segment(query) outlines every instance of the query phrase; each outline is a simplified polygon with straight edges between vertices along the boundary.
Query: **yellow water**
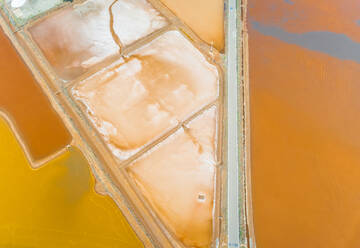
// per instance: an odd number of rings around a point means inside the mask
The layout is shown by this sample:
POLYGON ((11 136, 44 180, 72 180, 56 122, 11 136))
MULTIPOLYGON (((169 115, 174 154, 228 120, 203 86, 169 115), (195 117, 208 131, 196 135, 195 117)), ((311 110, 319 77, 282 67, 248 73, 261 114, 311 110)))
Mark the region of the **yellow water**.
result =
POLYGON ((80 152, 74 147, 37 170, 32 170, 19 144, 5 120, 0 119, 0 173, 1 177, 0 184, 1 199, 0 210, 0 247, 33 248, 69 248, 73 247, 80 248, 108 248, 119 247, 123 248, 142 247, 142 245, 114 202, 108 197, 97 194, 94 190, 94 180, 87 163, 80 152))

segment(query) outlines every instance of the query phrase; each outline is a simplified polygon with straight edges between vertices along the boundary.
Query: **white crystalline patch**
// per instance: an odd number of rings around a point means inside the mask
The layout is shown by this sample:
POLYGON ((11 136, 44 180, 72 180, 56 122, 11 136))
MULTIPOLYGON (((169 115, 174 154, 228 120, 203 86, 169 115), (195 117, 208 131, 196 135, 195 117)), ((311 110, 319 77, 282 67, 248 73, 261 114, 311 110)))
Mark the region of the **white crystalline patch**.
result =
MULTIPOLYGON (((219 79, 217 68, 211 65, 199 51, 185 38, 178 31, 169 31, 138 50, 127 59, 81 82, 74 88, 73 93, 88 109, 89 117, 101 131, 105 139, 111 146, 114 155, 123 158, 124 154, 128 154, 150 143, 176 126, 197 111, 217 98, 219 79), (118 132, 111 132, 105 129, 102 121, 110 122, 118 132)), ((206 138, 211 130, 205 127, 200 127, 198 132, 205 135, 198 137, 204 141, 203 150, 198 158, 205 164, 213 165, 215 158, 213 154, 215 149, 206 138)), ((196 149, 200 149, 198 144, 195 143, 196 149)), ((214 119, 214 115, 208 118, 214 119)))
POLYGON ((115 71, 122 73, 122 74, 127 77, 131 77, 140 72, 142 68, 141 62, 136 58, 135 58, 124 64, 115 71))
POLYGON ((216 99, 218 95, 219 77, 218 70, 216 66, 208 62, 205 56, 188 40, 178 31, 170 31, 165 33, 146 45, 138 49, 131 54, 156 58, 156 61, 163 61, 169 65, 168 71, 162 75, 162 80, 149 78, 148 84, 157 80, 163 84, 157 91, 160 95, 161 101, 166 108, 172 111, 178 111, 182 108, 182 113, 179 113, 178 119, 182 119, 193 113, 193 111, 216 99), (169 92, 165 95, 166 88, 161 87, 163 86, 168 87, 169 92))
POLYGON ((98 11, 104 8, 103 4, 103 0, 89 0, 82 3, 74 5, 74 11, 81 17, 82 17, 89 13, 98 11))
POLYGON ((82 62, 81 63, 81 67, 85 68, 89 68, 93 65, 98 63, 102 61, 103 58, 96 56, 94 56, 82 62))
POLYGON ((110 135, 116 135, 117 133, 117 129, 110 123, 106 121, 103 121, 99 127, 99 131, 104 135, 107 137, 110 135))
POLYGON ((124 151, 111 144, 108 144, 108 146, 111 151, 115 156, 116 157, 121 160, 124 160, 137 153, 140 149, 136 149, 129 151, 124 151))
POLYGON ((183 241, 186 247, 208 247, 211 241, 212 229, 212 222, 214 206, 214 192, 216 173, 215 163, 216 129, 216 109, 212 108, 201 115, 190 123, 187 127, 188 131, 180 130, 155 148, 151 150, 130 165, 127 170, 137 185, 156 213, 167 227, 179 239, 183 241))
POLYGON ((119 0, 114 2, 114 0, 88 0, 80 4, 76 4, 72 7, 64 8, 45 18, 29 28, 33 38, 60 77, 66 80, 70 80, 75 78, 82 74, 89 68, 108 58, 117 54, 124 47, 168 24, 167 20, 146 1, 142 0, 119 0))
POLYGON ((165 117, 166 119, 167 113, 160 110, 160 105, 157 103, 153 104, 148 105, 147 110, 150 121, 153 125, 156 125, 159 124, 165 117))
POLYGON ((16 15, 14 16, 21 17, 24 15, 21 9, 19 8, 15 9, 14 8, 13 13, 16 15))
POLYGON ((24 5, 27 1, 28 0, 12 0, 11 3, 11 7, 14 8, 18 8, 24 5))

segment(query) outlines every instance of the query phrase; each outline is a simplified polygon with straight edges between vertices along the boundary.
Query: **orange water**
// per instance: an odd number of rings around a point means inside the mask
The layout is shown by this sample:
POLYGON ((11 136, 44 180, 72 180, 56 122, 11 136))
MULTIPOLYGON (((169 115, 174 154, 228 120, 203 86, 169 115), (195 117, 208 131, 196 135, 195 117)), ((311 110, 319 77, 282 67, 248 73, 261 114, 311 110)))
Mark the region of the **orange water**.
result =
MULTIPOLYGON (((315 51, 311 51, 296 45, 288 44, 276 38, 263 35, 253 29, 249 23, 251 110, 251 153, 255 234, 258 247, 265 248, 314 248, 330 248, 339 247, 356 248, 360 246, 358 231, 360 226, 360 211, 358 207, 360 196, 360 118, 359 111, 360 107, 359 92, 360 64, 350 61, 346 61, 315 51)), ((289 32, 297 33, 322 30, 327 31, 342 32, 356 40, 354 33, 356 24, 340 28, 345 23, 349 23, 353 15, 353 9, 360 7, 353 1, 303 1, 299 4, 295 0, 293 5, 278 1, 249 1, 250 19, 269 25, 280 27, 289 32), (286 22, 283 16, 294 17, 286 22), (331 25, 332 20, 336 20, 337 25, 331 25), (319 10, 314 13, 313 8, 319 10)))
POLYGON ((50 155, 64 147, 71 141, 71 136, 55 111, 28 69, 14 48, 0 28, 0 52, 1 56, 0 63, 0 110, 4 111, 15 122, 16 128, 20 133, 32 156, 36 160, 41 159, 50 155))
POLYGON ((186 24, 202 39, 209 44, 213 44, 215 48, 216 48, 221 52, 224 48, 224 1, 222 0, 160 0, 172 11, 186 24))

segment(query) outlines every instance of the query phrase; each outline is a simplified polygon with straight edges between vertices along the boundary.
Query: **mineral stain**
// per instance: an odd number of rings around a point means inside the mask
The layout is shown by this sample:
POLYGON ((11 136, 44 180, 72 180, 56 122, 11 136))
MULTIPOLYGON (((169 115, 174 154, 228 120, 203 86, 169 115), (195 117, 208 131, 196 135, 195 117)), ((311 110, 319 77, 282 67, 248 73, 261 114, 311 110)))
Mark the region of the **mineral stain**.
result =
POLYGON ((322 52, 334 57, 345 60, 352 60, 360 63, 360 43, 354 41, 344 34, 340 34, 332 32, 327 31, 323 31, 299 33, 291 33, 286 31, 279 27, 273 26, 267 26, 255 21, 252 22, 252 28, 265 35, 275 37, 283 41, 288 43, 293 44, 315 51, 322 52))

